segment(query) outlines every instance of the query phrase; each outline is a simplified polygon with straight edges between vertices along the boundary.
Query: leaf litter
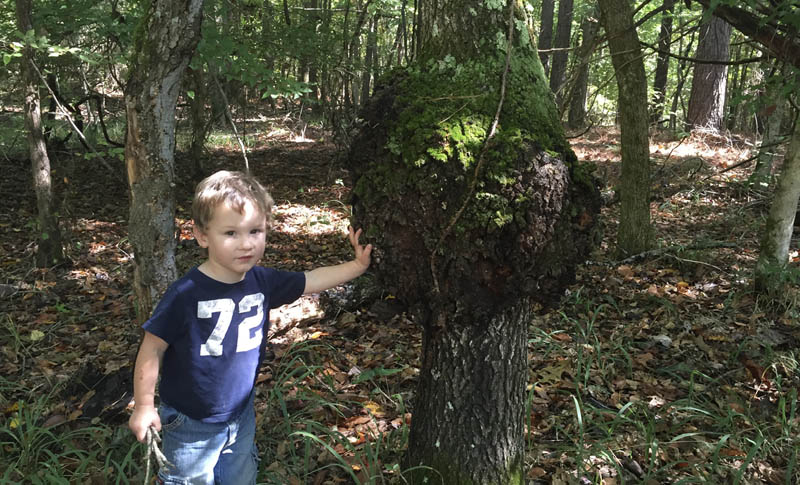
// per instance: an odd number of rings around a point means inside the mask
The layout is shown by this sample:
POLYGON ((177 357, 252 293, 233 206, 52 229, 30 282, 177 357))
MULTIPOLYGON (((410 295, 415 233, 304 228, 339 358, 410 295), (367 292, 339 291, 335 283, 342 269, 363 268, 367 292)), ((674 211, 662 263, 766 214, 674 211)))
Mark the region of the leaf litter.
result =
MULTIPOLYGON (((798 469, 786 450, 796 450, 798 371, 796 349, 800 334, 794 305, 768 306, 750 290, 750 276, 757 255, 759 222, 768 208, 768 198, 746 189, 747 166, 726 170, 751 155, 745 143, 698 136, 682 141, 665 139, 654 142, 652 217, 659 252, 621 261, 612 256, 618 207, 613 191, 619 174, 618 134, 608 129, 594 129, 572 143, 580 158, 596 161, 604 186, 604 240, 580 271, 559 308, 539 308, 529 338, 529 377, 526 428, 528 478, 531 483, 665 483, 698 476, 709 482, 790 483, 798 469)), ((69 265, 46 270, 32 268, 33 226, 19 223, 35 219, 35 201, 31 190, 15 198, 0 211, 0 296, 0 368, 3 378, 18 385, 19 393, 0 396, 0 419, 11 424, 19 412, 19 402, 58 389, 41 423, 76 426, 93 419, 125 427, 130 396, 130 374, 141 332, 134 323, 130 250, 126 235, 127 198, 103 195, 122 192, 116 181, 86 177, 88 170, 55 168, 69 265)), ((413 413, 413 392, 419 370, 420 331, 389 294, 344 288, 328 294, 309 296, 272 313, 270 353, 259 374, 257 411, 265 472, 293 481, 288 458, 305 453, 293 432, 315 433, 331 447, 315 448, 313 483, 342 483, 395 472, 403 444, 389 457, 357 453, 409 426, 413 413), (284 410, 266 406, 272 391, 281 392, 284 410), (350 466, 349 472, 329 466, 337 454, 350 466), (337 431, 345 441, 330 440, 330 431, 337 431)), ((287 137, 267 140, 250 154, 253 171, 269 188, 276 202, 274 224, 262 264, 299 271, 344 261, 352 257, 344 233, 348 223, 348 175, 335 160, 335 146, 326 142, 296 143, 287 137)), ((193 242, 187 203, 179 204, 180 242, 176 258, 181 272, 202 261, 203 253, 193 242)), ((10 194, 30 185, 30 168, 20 161, 5 159, 2 191, 10 194)), ((241 168, 239 154, 221 149, 213 151, 206 170, 241 168)), ((189 201, 194 181, 181 180, 176 200, 189 201)))

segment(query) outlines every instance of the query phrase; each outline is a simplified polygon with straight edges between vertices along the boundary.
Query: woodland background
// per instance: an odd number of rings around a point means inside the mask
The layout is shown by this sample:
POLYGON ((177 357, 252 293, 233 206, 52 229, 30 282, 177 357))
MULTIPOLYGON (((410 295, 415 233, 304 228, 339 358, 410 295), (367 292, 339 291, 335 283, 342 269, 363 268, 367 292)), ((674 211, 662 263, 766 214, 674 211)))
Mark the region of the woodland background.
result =
MULTIPOLYGON (((632 106, 620 92, 604 25, 627 10, 613 8, 602 23, 599 8, 611 2, 519 1, 571 145, 579 160, 594 162, 604 202, 597 245, 555 307, 538 307, 528 329, 528 384, 525 395, 525 480, 529 483, 798 483, 798 243, 792 232, 800 175, 786 169, 799 150, 796 139, 800 13, 797 1, 715 2, 713 15, 707 2, 643 2, 629 5, 646 77, 646 103, 632 106), (646 114, 647 155, 638 162, 645 167, 646 242, 627 251, 616 228, 624 213, 619 113, 628 107, 646 114), (786 190, 794 201, 783 250, 770 250, 770 209, 786 190)), ((140 47, 146 44, 148 2, 0 1, 0 15, 0 195, 0 483, 129 483, 145 479, 145 451, 126 430, 132 360, 140 337, 141 299, 132 264, 131 201, 125 157, 126 107, 137 74, 151 69, 140 47), (29 124, 32 102, 41 105, 41 125, 29 124)), ((250 169, 268 186, 276 201, 276 223, 262 264, 299 271, 350 258, 343 232, 349 222, 352 178, 346 161, 362 107, 387 72, 414 63, 418 15, 423 6, 404 0, 205 1, 199 43, 175 92, 174 133, 175 266, 180 274, 203 258, 192 239, 188 211, 194 184, 214 169, 250 169)), ((406 483, 407 451, 422 342, 421 331, 397 296, 378 287, 369 275, 361 281, 273 312, 272 355, 259 376, 257 409, 262 483, 406 483)))

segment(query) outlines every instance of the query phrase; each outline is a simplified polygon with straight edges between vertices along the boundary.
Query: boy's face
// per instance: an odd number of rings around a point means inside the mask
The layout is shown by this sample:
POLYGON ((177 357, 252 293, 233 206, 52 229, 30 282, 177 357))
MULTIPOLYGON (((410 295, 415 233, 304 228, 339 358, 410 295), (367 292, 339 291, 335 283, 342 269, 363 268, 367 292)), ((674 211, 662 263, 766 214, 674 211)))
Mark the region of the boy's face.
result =
POLYGON ((194 232, 196 239, 201 247, 208 248, 208 260, 199 267, 204 273, 219 281, 230 283, 241 281, 246 273, 262 258, 265 247, 266 231, 266 216, 254 204, 247 202, 241 214, 226 203, 221 204, 214 209, 212 218, 204 229, 194 225, 194 232))

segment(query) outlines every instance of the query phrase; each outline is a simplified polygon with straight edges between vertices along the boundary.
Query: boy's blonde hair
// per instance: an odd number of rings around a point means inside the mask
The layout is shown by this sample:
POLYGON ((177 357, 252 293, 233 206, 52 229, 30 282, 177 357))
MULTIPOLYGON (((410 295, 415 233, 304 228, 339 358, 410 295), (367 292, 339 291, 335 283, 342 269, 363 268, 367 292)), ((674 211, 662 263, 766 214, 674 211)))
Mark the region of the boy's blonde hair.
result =
POLYGON ((273 200, 265 188, 252 176, 242 172, 221 170, 202 180, 196 187, 192 205, 192 215, 195 225, 201 229, 205 229, 213 216, 214 210, 219 204, 226 203, 237 212, 242 213, 247 202, 253 203, 266 217, 268 228, 272 220, 272 214, 273 200))

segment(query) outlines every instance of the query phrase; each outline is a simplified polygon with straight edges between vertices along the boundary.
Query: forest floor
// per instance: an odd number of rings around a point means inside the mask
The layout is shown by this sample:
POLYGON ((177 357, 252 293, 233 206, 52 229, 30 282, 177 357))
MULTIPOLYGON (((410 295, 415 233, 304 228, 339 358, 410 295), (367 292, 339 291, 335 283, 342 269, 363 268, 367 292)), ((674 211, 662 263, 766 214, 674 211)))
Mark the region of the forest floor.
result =
MULTIPOLYGON (((580 159, 595 161, 604 187, 603 242, 580 271, 559 308, 540 311, 530 326, 526 473, 529 483, 757 483, 798 484, 798 343, 800 337, 798 293, 786 294, 780 304, 766 302, 751 290, 759 229, 768 207, 768 198, 747 186, 750 164, 736 165, 754 154, 749 140, 698 134, 682 141, 658 136, 651 141, 653 163, 652 219, 658 244, 652 252, 622 260, 613 254, 618 210, 613 193, 620 167, 618 133, 599 127, 571 141, 580 159)), ((44 271, 33 267, 35 204, 28 161, 0 158, 0 323, 0 469, 8 467, 0 481, 13 481, 55 460, 79 483, 124 483, 143 479, 143 448, 135 444, 125 429, 130 398, 130 370, 141 334, 133 316, 131 250, 127 238, 128 199, 121 161, 103 163, 55 154, 53 164, 69 264, 44 271), (71 438, 62 436, 89 426, 107 433, 71 438), (64 449, 102 447, 69 456, 64 449), (35 441, 41 435, 58 437, 52 441, 35 441)), ((391 295, 340 291, 306 298, 272 313, 272 355, 259 376, 257 408, 262 483, 402 483, 401 458, 413 409, 422 335, 391 295)), ((337 160, 335 146, 310 130, 301 137, 287 129, 266 128, 251 143, 248 162, 276 199, 276 220, 262 265, 301 271, 350 259, 345 233, 348 222, 348 175, 337 160)), ((180 272, 200 262, 203 254, 192 241, 188 212, 193 184, 190 161, 179 154, 177 194, 181 240, 177 254, 180 272)), ((234 143, 211 150, 203 169, 241 169, 244 163, 234 143)))

